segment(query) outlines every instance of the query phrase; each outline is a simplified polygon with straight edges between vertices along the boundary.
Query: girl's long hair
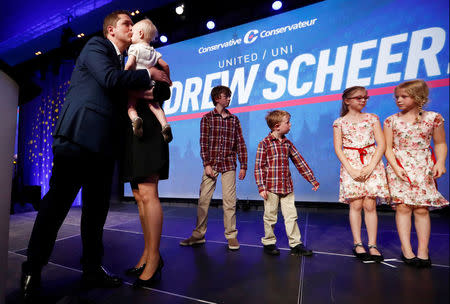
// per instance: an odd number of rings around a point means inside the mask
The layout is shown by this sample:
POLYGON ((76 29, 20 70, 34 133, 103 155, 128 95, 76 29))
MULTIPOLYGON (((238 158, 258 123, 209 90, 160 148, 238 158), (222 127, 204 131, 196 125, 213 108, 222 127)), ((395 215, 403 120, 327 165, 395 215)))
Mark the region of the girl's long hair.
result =
POLYGON ((342 117, 346 115, 349 111, 347 104, 345 103, 345 99, 347 99, 354 91, 361 90, 367 91, 365 87, 361 86, 354 86, 347 88, 343 91, 342 98, 342 103, 340 116, 342 117))

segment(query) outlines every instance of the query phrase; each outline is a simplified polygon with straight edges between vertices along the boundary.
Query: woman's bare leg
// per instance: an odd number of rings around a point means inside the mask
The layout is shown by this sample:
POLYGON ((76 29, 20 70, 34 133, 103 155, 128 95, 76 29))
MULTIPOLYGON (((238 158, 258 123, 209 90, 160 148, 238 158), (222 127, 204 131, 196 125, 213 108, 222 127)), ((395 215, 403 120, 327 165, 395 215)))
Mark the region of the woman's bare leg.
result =
POLYGON ((158 266, 160 258, 159 253, 160 242, 162 230, 163 216, 162 208, 160 203, 158 191, 158 177, 156 176, 150 178, 145 182, 139 184, 139 192, 143 201, 144 219, 145 224, 144 225, 147 235, 149 235, 149 248, 146 262, 146 266, 143 272, 139 278, 142 280, 147 280, 153 276, 158 266))

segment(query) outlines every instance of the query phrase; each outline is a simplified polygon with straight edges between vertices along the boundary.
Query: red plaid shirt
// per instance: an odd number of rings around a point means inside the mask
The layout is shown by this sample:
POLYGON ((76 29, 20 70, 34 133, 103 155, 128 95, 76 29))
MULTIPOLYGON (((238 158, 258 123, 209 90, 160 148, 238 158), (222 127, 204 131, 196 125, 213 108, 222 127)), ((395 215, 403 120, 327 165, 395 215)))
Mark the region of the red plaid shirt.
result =
POLYGON ((201 157, 203 161, 203 167, 210 165, 215 171, 223 173, 227 171, 236 170, 236 153, 238 156, 241 169, 247 170, 247 151, 239 120, 235 115, 231 114, 228 110, 224 110, 228 116, 224 118, 215 109, 204 115, 201 120, 200 131, 200 139, 201 157))
POLYGON ((281 141, 275 138, 271 133, 259 143, 256 156, 254 175, 259 192, 266 191, 278 194, 288 194, 293 192, 293 184, 289 167, 289 158, 290 158, 302 176, 314 186, 318 186, 319 184, 316 180, 312 171, 291 141, 284 137, 281 141))

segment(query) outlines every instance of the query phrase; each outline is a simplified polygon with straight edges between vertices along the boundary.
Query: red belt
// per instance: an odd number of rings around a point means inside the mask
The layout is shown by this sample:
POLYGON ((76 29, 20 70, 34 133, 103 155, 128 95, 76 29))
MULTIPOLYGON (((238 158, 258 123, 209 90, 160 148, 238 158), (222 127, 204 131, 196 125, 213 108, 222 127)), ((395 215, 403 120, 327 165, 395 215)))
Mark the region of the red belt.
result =
MULTIPOLYGON (((434 151, 431 145, 430 144, 429 148, 431 152, 431 157, 434 164, 436 164, 436 159, 434 151)), ((396 161, 399 167, 400 167, 404 170, 405 170, 404 168, 397 157, 396 156, 396 161)), ((409 177, 407 176, 408 181, 412 187, 412 183, 409 177)), ((434 182, 437 190, 437 183, 435 179, 434 182)))
POLYGON ((344 149, 357 150, 359 152, 361 163, 364 164, 364 156, 367 155, 366 147, 367 148, 375 145, 375 143, 373 143, 371 144, 366 146, 362 148, 348 147, 343 147, 344 149))

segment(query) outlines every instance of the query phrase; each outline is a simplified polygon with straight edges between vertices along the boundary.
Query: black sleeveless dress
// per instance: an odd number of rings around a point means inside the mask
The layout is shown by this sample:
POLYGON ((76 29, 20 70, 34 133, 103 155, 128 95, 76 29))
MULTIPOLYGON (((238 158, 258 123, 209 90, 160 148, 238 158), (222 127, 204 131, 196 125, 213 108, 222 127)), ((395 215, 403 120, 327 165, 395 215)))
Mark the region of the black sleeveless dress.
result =
POLYGON ((124 182, 132 182, 137 183, 155 174, 159 175, 159 180, 168 179, 169 171, 169 153, 168 144, 164 142, 161 132, 161 126, 154 114, 151 111, 147 103, 138 101, 136 107, 137 112, 143 121, 143 135, 140 139, 133 134, 132 127, 130 120, 128 118, 128 124, 126 132, 124 160, 123 165, 123 178, 124 182))

